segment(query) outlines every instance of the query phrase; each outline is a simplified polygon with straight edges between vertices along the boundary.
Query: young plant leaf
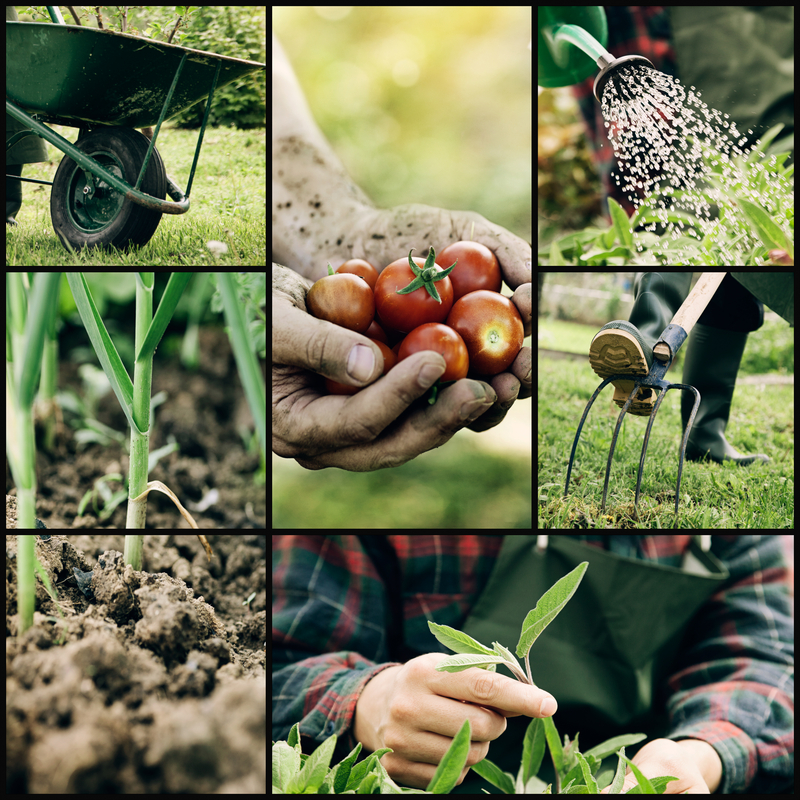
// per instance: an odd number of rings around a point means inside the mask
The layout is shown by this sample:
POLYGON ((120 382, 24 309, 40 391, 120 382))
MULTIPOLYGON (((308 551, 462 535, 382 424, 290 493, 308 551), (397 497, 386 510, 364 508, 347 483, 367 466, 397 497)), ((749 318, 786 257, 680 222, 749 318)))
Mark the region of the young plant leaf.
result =
POLYGON ((439 625, 429 621, 428 623, 430 631, 441 644, 457 653, 470 654, 482 654, 491 656, 496 655, 495 651, 483 645, 464 633, 446 625, 439 625))
POLYGON ((66 276, 80 315, 95 351, 132 429, 143 435, 133 418, 133 384, 110 337, 94 302, 87 283, 82 273, 73 273, 67 272, 66 276))
POLYGON ((514 794, 514 784, 510 776, 504 772, 492 762, 486 758, 471 767, 472 771, 497 788, 504 794, 514 794))
POLYGON ((538 718, 533 718, 527 728, 523 743, 523 755, 520 769, 523 783, 527 784, 530 779, 538 774, 544 756, 546 739, 542 720, 538 718))
POLYGON ((456 785, 467 760, 471 742, 471 726, 468 718, 466 719, 438 766, 432 779, 427 787, 426 791, 437 794, 448 794, 456 785))
POLYGON ((578 752, 575 753, 580 766, 586 786, 589 794, 598 794, 598 786, 592 774, 591 769, 585 758, 578 752))
POLYGON ((436 666, 436 670, 453 673, 462 671, 474 667, 486 669, 491 666, 497 664, 507 664, 506 659, 501 656, 494 654, 487 656, 476 654, 465 654, 463 655, 455 655, 447 657, 436 666))
POLYGON ((644 734, 628 734, 614 737, 599 744, 584 753, 587 756, 591 755, 596 757, 601 760, 614 753, 617 753, 621 747, 634 745, 648 737, 644 734))
POLYGON ((626 765, 624 761, 625 753, 625 749, 623 746, 618 753, 619 756, 616 770, 614 777, 609 787, 608 794, 620 794, 624 784, 624 780, 626 772, 626 765))
POLYGON ((504 664, 513 674, 517 680, 527 684, 529 683, 528 679, 521 667, 513 655, 508 649, 494 641, 493 646, 496 652, 504 658, 506 663, 504 664))
POLYGON ((579 566, 562 578, 555 584, 542 596, 534 609, 528 613, 523 623, 521 634, 516 650, 517 656, 521 658, 526 657, 536 639, 557 616, 574 594, 584 575, 588 566, 588 562, 582 562, 579 566))

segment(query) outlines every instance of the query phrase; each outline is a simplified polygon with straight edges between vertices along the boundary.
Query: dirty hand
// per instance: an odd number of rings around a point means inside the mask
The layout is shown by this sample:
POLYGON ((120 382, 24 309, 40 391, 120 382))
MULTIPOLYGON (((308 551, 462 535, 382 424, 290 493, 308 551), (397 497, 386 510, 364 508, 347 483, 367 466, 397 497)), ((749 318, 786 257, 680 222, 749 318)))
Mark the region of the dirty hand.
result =
POLYGON ((397 466, 447 441, 460 429, 488 409, 497 400, 494 390, 484 382, 462 379, 440 392, 436 403, 398 418, 445 370, 444 358, 430 350, 417 353, 396 365, 386 376, 376 381, 383 368, 383 355, 365 336, 308 315, 304 297, 311 283, 288 268, 273 264, 272 401, 273 423, 273 451, 281 457, 294 458, 307 469, 337 467, 353 471, 367 471, 397 466), (319 374, 352 386, 370 386, 354 396, 326 395, 319 374))
POLYGON ((356 704, 353 734, 369 751, 390 747, 393 752, 383 756, 381 762, 394 781, 406 786, 425 789, 433 776, 439 763, 466 719, 471 722, 472 739, 468 757, 458 783, 462 782, 470 767, 487 756, 490 742, 499 737, 506 728, 506 717, 525 715, 531 717, 550 716, 556 709, 543 714, 540 707, 545 698, 553 698, 548 693, 499 674, 479 669, 472 669, 457 673, 436 672, 435 667, 446 655, 430 653, 410 660, 403 666, 390 667, 380 672, 367 683, 356 704))
MULTIPOLYGON (((653 778, 661 776, 673 776, 679 779, 667 784, 664 794, 702 793, 706 794, 715 792, 721 780, 722 769, 721 760, 713 747, 704 741, 691 739, 676 741, 665 739, 655 739, 644 746, 631 759, 647 778, 653 778)), ((638 784, 629 767, 622 790, 623 794, 638 784)), ((608 787, 600 793, 608 794, 608 787)))
MULTIPOLYGON (((456 241, 471 240, 486 245, 498 258, 504 281, 514 292, 511 298, 520 313, 526 337, 531 334, 532 304, 531 274, 532 248, 528 242, 474 212, 446 210, 420 204, 407 204, 388 209, 360 208, 352 215, 350 234, 347 241, 353 255, 341 253, 342 260, 356 256, 366 259, 380 271, 394 260, 407 256, 413 247, 417 256, 424 257, 432 245, 437 252, 456 241)), ((498 403, 469 428, 477 431, 489 429, 500 422, 516 399, 531 397, 532 356, 530 347, 523 347, 508 371, 492 377, 489 381, 497 394, 498 403)), ((314 280, 325 275, 325 264, 315 266, 314 280)))

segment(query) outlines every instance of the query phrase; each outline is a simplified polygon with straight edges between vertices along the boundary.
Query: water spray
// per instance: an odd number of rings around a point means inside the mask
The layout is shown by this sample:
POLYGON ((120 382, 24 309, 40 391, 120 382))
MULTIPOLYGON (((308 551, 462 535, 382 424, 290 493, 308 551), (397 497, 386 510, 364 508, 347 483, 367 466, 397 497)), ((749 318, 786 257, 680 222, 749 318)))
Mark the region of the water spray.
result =
POLYGON ((538 85, 550 88, 577 84, 599 69, 594 84, 594 94, 599 103, 606 85, 623 67, 644 66, 654 68, 652 62, 640 55, 630 55, 617 58, 605 49, 608 39, 608 27, 604 8, 599 6, 575 7, 544 6, 538 8, 538 85))

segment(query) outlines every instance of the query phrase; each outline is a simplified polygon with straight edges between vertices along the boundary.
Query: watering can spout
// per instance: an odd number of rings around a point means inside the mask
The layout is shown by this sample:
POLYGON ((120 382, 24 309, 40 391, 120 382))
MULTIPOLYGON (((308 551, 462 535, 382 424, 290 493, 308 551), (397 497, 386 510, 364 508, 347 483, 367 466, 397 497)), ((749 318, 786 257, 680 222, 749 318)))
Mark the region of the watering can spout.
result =
POLYGON ((538 11, 538 85, 548 88, 578 84, 599 69, 593 91, 599 103, 602 91, 612 74, 623 64, 636 64, 653 67, 652 62, 641 56, 625 56, 618 59, 605 49, 609 38, 605 10, 599 6, 570 7, 554 6, 539 6, 538 11))

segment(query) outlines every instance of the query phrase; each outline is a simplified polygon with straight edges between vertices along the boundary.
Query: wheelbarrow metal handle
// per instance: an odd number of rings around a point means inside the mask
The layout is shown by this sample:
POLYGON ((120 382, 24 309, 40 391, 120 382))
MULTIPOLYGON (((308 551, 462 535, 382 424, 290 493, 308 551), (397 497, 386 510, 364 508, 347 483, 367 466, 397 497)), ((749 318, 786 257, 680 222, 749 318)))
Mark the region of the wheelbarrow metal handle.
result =
POLYGON ((693 289, 674 316, 670 324, 652 350, 658 360, 664 362, 673 358, 681 344, 689 334, 727 273, 723 272, 704 272, 693 289), (665 334, 674 327, 683 328, 684 334, 677 344, 665 341, 665 334))

